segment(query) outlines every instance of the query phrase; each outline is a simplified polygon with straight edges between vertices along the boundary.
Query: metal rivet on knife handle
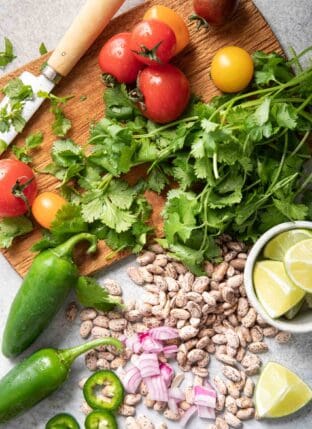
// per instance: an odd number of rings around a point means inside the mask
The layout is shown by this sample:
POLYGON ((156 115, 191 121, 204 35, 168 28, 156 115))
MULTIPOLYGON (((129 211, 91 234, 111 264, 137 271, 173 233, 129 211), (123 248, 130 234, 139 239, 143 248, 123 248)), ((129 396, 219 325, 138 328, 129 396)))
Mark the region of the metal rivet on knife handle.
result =
POLYGON ((61 40, 48 61, 48 65, 52 67, 56 72, 62 76, 66 76, 103 30, 104 28, 124 2, 124 0, 88 0, 83 7, 61 40))

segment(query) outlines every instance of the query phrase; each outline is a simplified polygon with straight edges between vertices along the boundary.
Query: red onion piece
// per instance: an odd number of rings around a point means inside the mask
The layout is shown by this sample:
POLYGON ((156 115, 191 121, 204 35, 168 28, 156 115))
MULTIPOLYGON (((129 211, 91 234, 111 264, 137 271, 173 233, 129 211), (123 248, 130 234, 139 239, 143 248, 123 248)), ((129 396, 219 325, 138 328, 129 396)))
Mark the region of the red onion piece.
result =
POLYGON ((206 407, 208 406, 203 406, 197 405, 198 415, 200 418, 209 419, 215 419, 215 410, 212 408, 206 407))
POLYGON ((167 346, 163 347, 163 352, 166 358, 167 357, 174 357, 174 355, 178 352, 178 348, 177 345, 169 345, 171 346, 167 346))
POLYGON ((185 427, 192 416, 193 416, 195 412, 196 414, 197 408, 196 406, 191 406, 184 414, 180 421, 180 425, 183 427, 185 427))
POLYGON ((161 342, 157 340, 156 340, 148 333, 141 333, 143 334, 139 334, 139 340, 144 352, 155 353, 161 353, 163 350, 163 346, 161 342))
POLYGON ((171 398, 169 398, 168 403, 168 408, 175 414, 179 414, 179 411, 177 403, 175 399, 171 398))
POLYGON ((216 391, 207 387, 199 386, 194 386, 194 404, 201 406, 213 408, 217 407, 216 406, 216 391))
POLYGON ((153 353, 142 353, 139 358, 136 366, 140 371, 142 378, 150 377, 161 374, 160 373, 160 369, 157 354, 153 353))
POLYGON ((142 378, 140 372, 135 366, 131 366, 127 371, 122 380, 124 386, 126 391, 130 393, 136 393, 139 386, 142 380, 142 378))
POLYGON ((165 326, 162 326, 160 327, 153 328, 149 330, 149 334, 156 340, 164 341, 180 337, 177 329, 165 326))
POLYGON ((165 382, 161 375, 156 376, 144 378, 148 391, 148 395, 150 399, 157 401, 168 402, 169 397, 168 396, 168 390, 166 386, 165 382))
POLYGON ((178 387, 174 387, 169 390, 169 397, 174 399, 178 402, 184 401, 185 399, 185 395, 183 391, 179 388, 178 387))
POLYGON ((160 364, 160 373, 167 387, 168 388, 171 384, 172 380, 174 376, 174 372, 173 368, 169 365, 165 363, 161 363, 163 364, 160 364))

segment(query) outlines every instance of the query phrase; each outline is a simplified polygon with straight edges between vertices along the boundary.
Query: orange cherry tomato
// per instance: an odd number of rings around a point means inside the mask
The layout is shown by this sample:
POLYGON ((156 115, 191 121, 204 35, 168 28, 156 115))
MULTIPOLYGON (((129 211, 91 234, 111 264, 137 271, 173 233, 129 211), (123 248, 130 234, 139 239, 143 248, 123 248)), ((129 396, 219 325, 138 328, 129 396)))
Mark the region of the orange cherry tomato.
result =
POLYGON ((36 197, 33 203, 32 208, 32 213, 36 221, 43 227, 49 229, 51 228, 51 225, 57 213, 63 206, 67 204, 67 202, 64 198, 57 194, 53 192, 43 192, 36 197))
POLYGON ((253 60, 252 59, 248 52, 241 48, 236 46, 228 46, 218 50, 213 58, 211 66, 211 77, 217 88, 226 93, 233 93, 238 92, 246 88, 249 84, 253 76, 254 68, 253 60))
POLYGON ((176 43, 175 54, 179 53, 189 42, 190 38, 188 29, 182 17, 173 10, 167 7, 160 5, 156 5, 149 9, 148 9, 143 18, 143 20, 148 20, 155 19, 161 21, 165 23, 172 29, 175 34, 176 38, 176 43))

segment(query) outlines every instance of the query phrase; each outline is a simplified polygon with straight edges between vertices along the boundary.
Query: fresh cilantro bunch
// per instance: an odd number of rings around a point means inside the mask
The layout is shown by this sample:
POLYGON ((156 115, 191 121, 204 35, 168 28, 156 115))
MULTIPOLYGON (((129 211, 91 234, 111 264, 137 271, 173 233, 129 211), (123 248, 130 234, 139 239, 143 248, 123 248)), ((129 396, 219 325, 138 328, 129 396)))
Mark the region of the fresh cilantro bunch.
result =
POLYGON ((165 193, 170 183, 175 182, 174 189, 167 191, 167 200, 163 214, 165 236, 160 242, 195 273, 200 273, 203 261, 220 255, 214 239, 220 233, 227 232, 242 240, 253 241, 262 233, 273 225, 288 220, 307 219, 311 217, 311 191, 306 192, 312 179, 310 172, 302 179, 304 164, 310 157, 307 143, 311 134, 312 68, 301 70, 297 56, 289 62, 275 53, 256 52, 254 56, 255 74, 252 86, 248 92, 215 97, 208 104, 194 99, 183 117, 174 123, 159 126, 144 118, 129 98, 124 84, 105 90, 106 117, 90 127, 89 147, 84 150, 68 139, 57 141, 52 148, 53 163, 46 170, 61 179, 61 189, 68 200, 79 207, 80 213, 74 216, 116 250, 129 248, 139 251, 145 243, 150 229, 147 223, 150 210, 143 193, 147 189, 165 193), (134 185, 127 184, 122 176, 133 168, 141 164, 148 165, 146 177, 134 185), (298 70, 296 76, 293 71, 295 64, 298 70))

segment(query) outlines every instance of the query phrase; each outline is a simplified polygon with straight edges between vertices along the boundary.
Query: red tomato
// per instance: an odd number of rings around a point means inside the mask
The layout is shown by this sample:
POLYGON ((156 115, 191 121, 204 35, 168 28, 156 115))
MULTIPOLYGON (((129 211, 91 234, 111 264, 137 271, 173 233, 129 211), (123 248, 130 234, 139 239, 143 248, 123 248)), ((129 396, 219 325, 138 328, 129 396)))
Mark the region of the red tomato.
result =
POLYGON ((25 214, 28 209, 27 205, 23 199, 17 196, 19 193, 24 195, 30 207, 37 193, 37 187, 34 174, 29 166, 17 160, 9 159, 2 159, 0 162, 0 217, 10 217, 19 216, 25 214), (25 183, 30 181, 30 183, 24 187, 25 183))
POLYGON ((175 120, 183 113, 188 103, 190 96, 190 91, 189 82, 185 75, 177 68, 167 63, 166 65, 152 66, 146 68, 138 75, 138 87, 144 98, 144 108, 141 108, 143 115, 152 120, 159 123, 167 123, 175 120))
POLYGON ((240 0, 193 0, 193 5, 195 13, 200 17, 204 18, 209 24, 214 25, 221 25, 225 23, 233 14, 237 8, 240 0))
POLYGON ((127 32, 116 34, 105 43, 100 52, 98 60, 103 73, 111 74, 119 82, 129 84, 135 82, 139 71, 143 68, 143 64, 136 59, 130 48, 131 33, 127 32))
POLYGON ((133 28, 130 45, 133 52, 134 52, 137 59, 147 65, 154 65, 167 63, 174 55, 176 48, 176 37, 172 29, 166 24, 164 22, 153 19, 142 21, 133 28))

